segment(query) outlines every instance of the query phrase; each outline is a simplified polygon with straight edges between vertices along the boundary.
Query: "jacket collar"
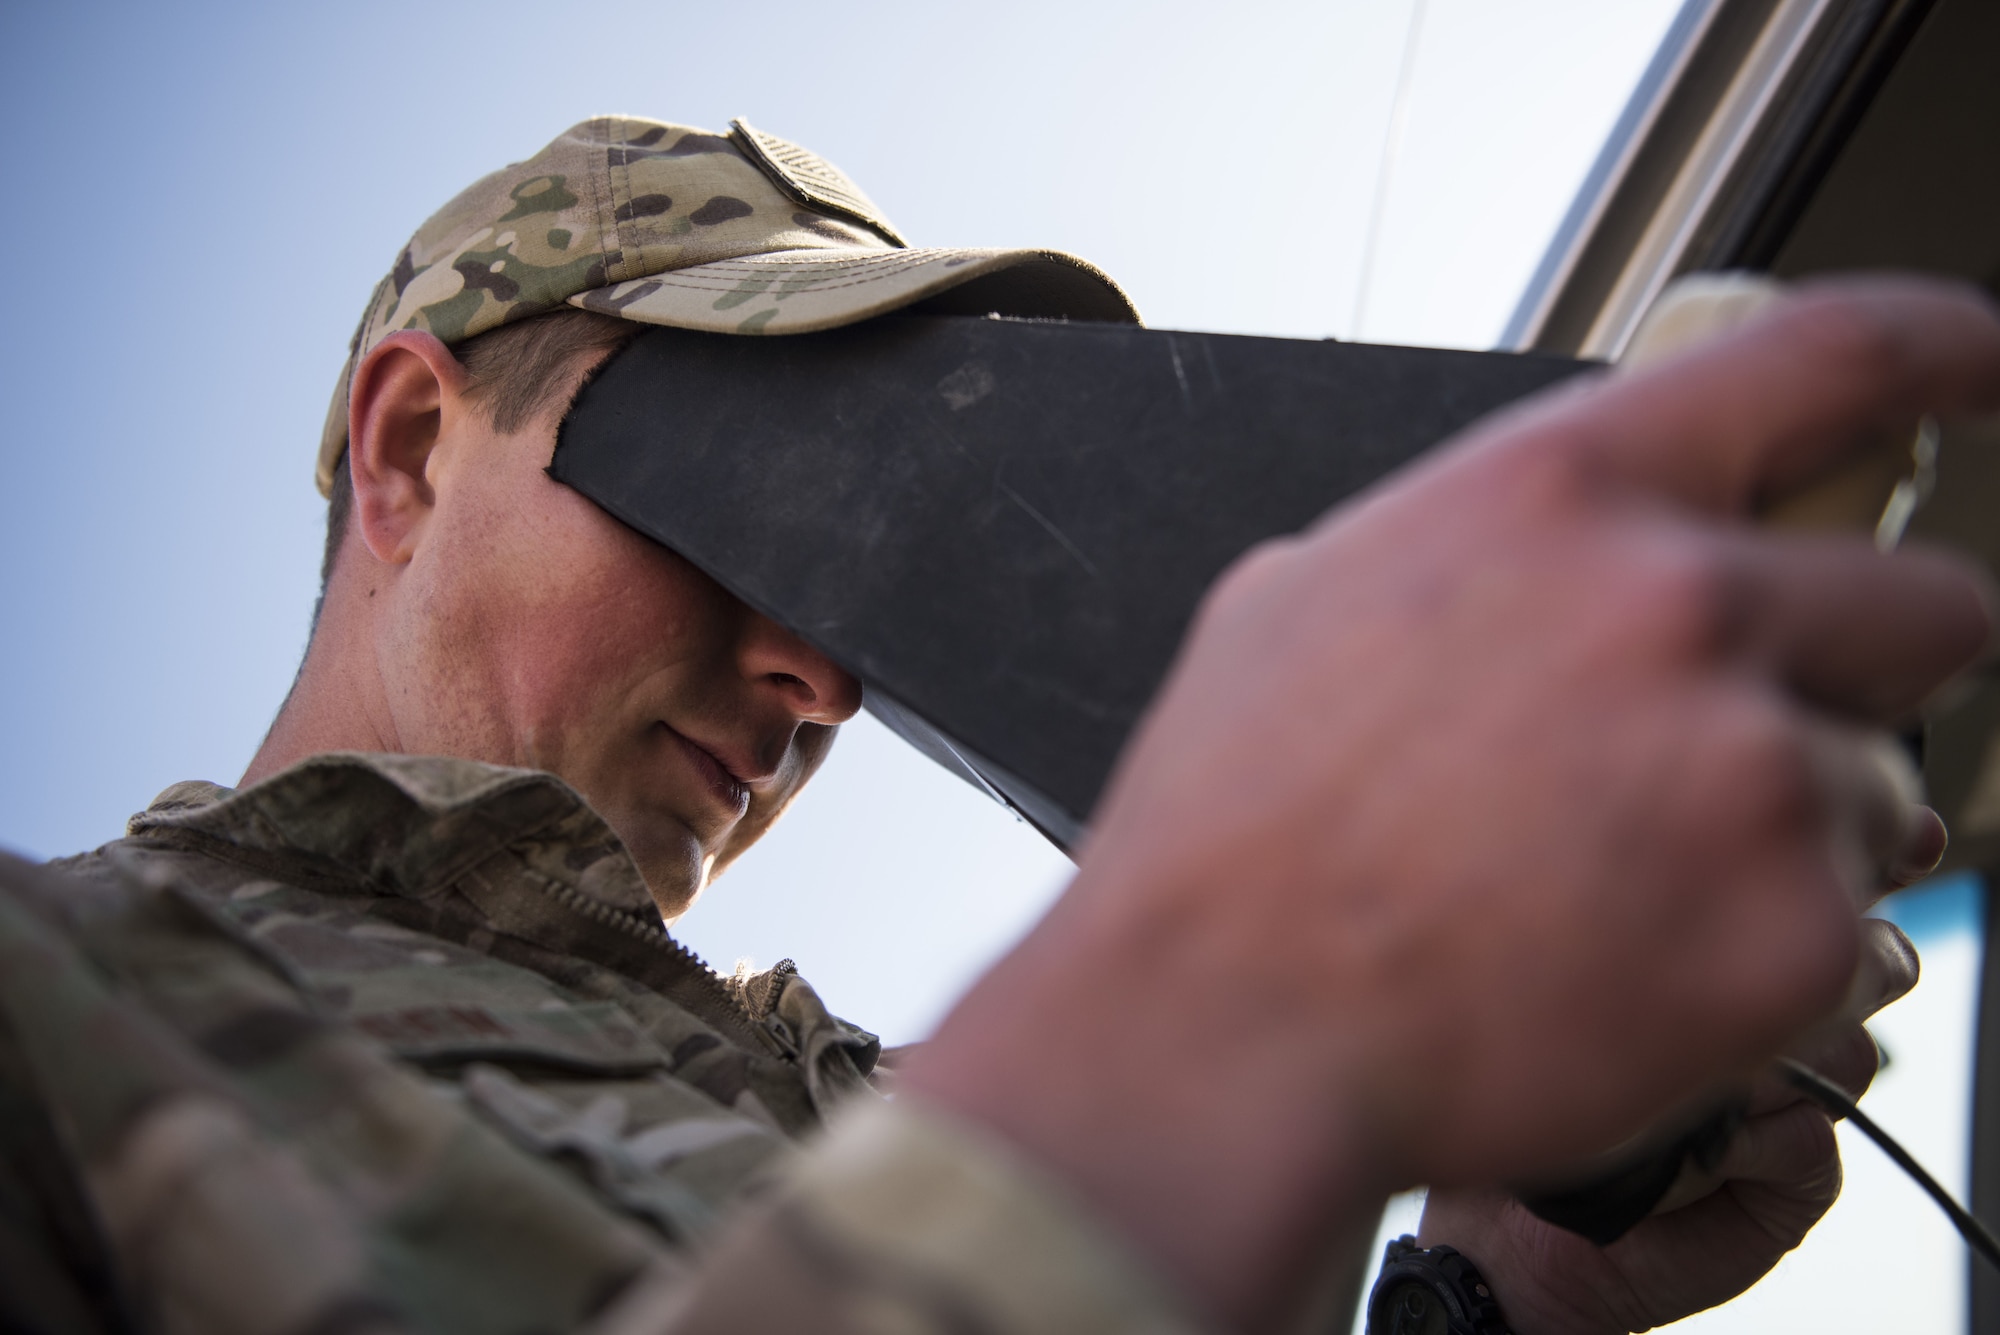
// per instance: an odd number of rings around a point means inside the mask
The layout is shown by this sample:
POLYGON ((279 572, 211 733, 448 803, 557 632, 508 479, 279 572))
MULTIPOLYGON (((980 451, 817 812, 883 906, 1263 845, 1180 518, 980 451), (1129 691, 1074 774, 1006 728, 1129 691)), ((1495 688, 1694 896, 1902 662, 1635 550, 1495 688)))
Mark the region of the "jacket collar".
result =
POLYGON ((481 925, 560 956, 577 956, 642 982, 752 1050, 802 1060, 815 1097, 832 1097, 871 1070, 880 1046, 875 1036, 830 1016, 788 960, 765 973, 726 981, 670 936, 636 866, 617 837, 576 791, 551 774, 445 757, 330 752, 310 758, 250 787, 237 791, 206 782, 175 783, 128 823, 128 834, 138 840, 200 846, 344 893, 386 894, 417 901, 450 901, 478 915, 481 925))
POLYGON ((175 783, 128 823, 128 834, 142 837, 180 831, 257 853, 315 861, 382 891, 419 900, 435 897, 503 848, 519 849, 532 868, 603 908, 658 928, 660 916, 639 872, 615 834, 572 788, 551 774, 454 758, 330 752, 309 758, 249 788, 234 790, 203 782, 175 783))

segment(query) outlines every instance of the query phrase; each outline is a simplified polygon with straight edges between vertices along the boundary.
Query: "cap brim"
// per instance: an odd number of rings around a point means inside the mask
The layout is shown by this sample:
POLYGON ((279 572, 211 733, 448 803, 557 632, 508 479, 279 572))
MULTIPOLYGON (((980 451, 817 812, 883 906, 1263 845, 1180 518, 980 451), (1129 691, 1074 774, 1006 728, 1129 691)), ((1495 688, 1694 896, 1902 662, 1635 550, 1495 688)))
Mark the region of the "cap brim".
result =
POLYGON ((920 305, 926 312, 1138 323, 1138 312, 1114 281, 1083 259, 1046 250, 916 248, 884 251, 796 250, 748 256, 679 269, 583 292, 567 299, 571 306, 644 323, 701 331, 740 334, 795 334, 834 328, 920 305))

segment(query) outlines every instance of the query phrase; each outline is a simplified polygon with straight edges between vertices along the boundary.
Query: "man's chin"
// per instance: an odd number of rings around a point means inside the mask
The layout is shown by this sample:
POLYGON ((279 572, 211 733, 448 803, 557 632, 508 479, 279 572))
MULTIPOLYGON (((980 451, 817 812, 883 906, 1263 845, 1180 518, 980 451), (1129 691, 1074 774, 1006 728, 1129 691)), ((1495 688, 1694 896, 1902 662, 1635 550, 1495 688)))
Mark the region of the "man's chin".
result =
POLYGON ((704 859, 691 874, 683 868, 676 868, 676 875, 670 879, 641 864, 641 871, 651 895, 664 921, 670 924, 691 908, 703 888, 705 877, 702 867, 709 859, 704 859))
POLYGON ((607 815, 607 819, 629 852, 663 918, 671 922, 689 909, 706 882, 715 857, 704 845, 704 841, 677 821, 668 828, 628 829, 629 824, 607 815))

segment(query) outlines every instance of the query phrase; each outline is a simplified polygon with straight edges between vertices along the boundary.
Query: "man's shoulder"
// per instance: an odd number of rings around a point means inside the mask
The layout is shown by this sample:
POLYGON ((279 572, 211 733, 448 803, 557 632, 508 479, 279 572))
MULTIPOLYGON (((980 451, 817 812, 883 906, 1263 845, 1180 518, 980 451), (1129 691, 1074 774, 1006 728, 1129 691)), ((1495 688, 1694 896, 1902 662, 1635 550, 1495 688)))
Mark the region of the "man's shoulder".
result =
POLYGON ((580 1071, 614 1072, 646 1065, 665 1053, 676 1072, 707 1094, 795 1133, 814 1123, 819 1105, 842 1091, 816 1088, 831 1075, 869 1072, 879 1049, 873 1036, 829 1014, 789 964, 748 979, 723 978, 669 935, 637 869, 615 836, 575 791, 547 774, 447 758, 335 754, 314 758, 242 791, 194 782, 173 785, 131 821, 127 837, 62 865, 101 884, 152 887, 218 923, 332 1013, 409 1060, 432 1064, 478 1060, 531 1060, 580 1071))
POLYGON ((671 942, 641 875, 617 838, 575 791, 550 774, 453 758, 337 753, 316 756, 239 791, 197 781, 175 783, 129 821, 126 837, 52 866, 105 886, 152 887, 237 930, 251 948, 280 958, 303 983, 321 988, 346 1012, 355 996, 397 993, 463 1002, 468 994, 521 993, 521 1004, 554 1009, 557 994, 615 990, 597 975, 609 970, 673 1001, 730 1031, 742 1017, 723 980, 671 942), (416 971, 393 985, 389 977, 412 967, 416 971))
POLYGON ((199 781, 175 783, 128 822, 126 846, 193 848, 236 863, 291 861, 307 879, 360 880, 388 892, 422 899, 502 849, 541 845, 558 850, 564 865, 603 862, 590 879, 593 889, 611 908, 658 917, 642 880, 616 837, 576 791, 549 773, 449 757, 330 752, 309 758, 248 787, 235 790, 199 781))
MULTIPOLYGON (((377 1172, 383 1144, 415 1166, 453 1136, 478 1147, 478 1172, 423 1165, 392 1188, 449 1194, 445 1215, 470 1228, 490 1180, 511 1179, 603 1241, 588 1266, 625 1265, 651 1247, 703 1237, 736 1196, 782 1163, 786 1141, 814 1127, 829 1103, 859 1089, 874 1057, 873 1038, 831 1017, 788 968, 731 985, 673 942, 652 912, 622 900, 615 841, 574 793, 541 776, 481 766, 372 757, 327 757, 241 792, 193 782, 168 788, 119 841, 48 867, 0 859, 0 1041, 0 1094, 86 1130, 71 1167, 37 1193, 61 1208, 100 1180, 122 1182, 135 1146, 186 1129, 172 1119, 201 1099, 254 1123, 259 1145, 327 1184, 377 1172), (326 1130, 373 1120, 384 1129, 358 1138, 326 1130)), ((0 1174, 37 1158, 13 1120, 0 1127, 0 1174)), ((368 1212, 343 1201, 331 1213, 359 1241, 378 1229, 368 1212)), ((48 1266, 85 1277, 102 1256, 82 1243, 48 1266)), ((123 1270, 139 1264, 118 1233, 110 1242, 123 1270)))

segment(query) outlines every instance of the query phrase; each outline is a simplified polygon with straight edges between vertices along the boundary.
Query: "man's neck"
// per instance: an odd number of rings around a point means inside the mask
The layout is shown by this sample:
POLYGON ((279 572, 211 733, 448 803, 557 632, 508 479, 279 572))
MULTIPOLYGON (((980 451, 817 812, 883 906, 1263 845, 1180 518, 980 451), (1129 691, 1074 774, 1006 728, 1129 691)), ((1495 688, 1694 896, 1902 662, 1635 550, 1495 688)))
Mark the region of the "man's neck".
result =
POLYGON ((269 777, 310 756, 335 751, 394 752, 402 751, 381 700, 380 681, 365 661, 355 662, 353 650, 366 639, 342 632, 334 622, 343 618, 330 595, 295 683, 238 784, 243 787, 269 777), (347 646, 348 653, 337 652, 335 646, 347 646))

